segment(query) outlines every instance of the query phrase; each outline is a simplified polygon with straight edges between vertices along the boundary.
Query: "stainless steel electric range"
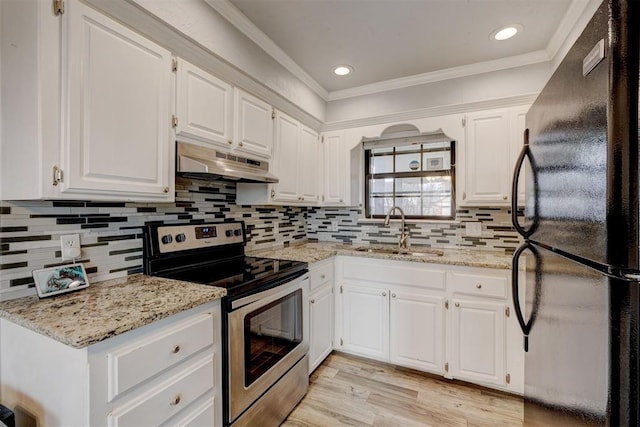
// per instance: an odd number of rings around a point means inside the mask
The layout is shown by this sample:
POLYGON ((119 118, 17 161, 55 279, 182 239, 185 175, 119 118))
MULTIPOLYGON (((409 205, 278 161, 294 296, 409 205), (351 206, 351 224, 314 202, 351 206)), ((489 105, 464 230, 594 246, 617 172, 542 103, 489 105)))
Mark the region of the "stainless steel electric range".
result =
POLYGON ((201 224, 147 225, 144 231, 144 270, 145 274, 227 288, 227 295, 222 301, 222 319, 223 415, 226 426, 279 425, 306 393, 308 386, 308 316, 306 300, 309 287, 308 267, 306 263, 244 256, 245 241, 244 222, 226 222, 201 224))

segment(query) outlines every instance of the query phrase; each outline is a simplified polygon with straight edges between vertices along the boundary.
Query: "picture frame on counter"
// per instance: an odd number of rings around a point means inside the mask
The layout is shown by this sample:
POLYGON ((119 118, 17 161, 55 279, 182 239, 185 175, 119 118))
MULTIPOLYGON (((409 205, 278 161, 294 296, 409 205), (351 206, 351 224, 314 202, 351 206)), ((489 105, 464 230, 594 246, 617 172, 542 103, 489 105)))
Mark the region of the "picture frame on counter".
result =
POLYGON ((38 297, 44 298, 75 291, 89 287, 89 283, 85 269, 83 264, 79 263, 71 264, 41 269, 35 270, 32 273, 38 297))

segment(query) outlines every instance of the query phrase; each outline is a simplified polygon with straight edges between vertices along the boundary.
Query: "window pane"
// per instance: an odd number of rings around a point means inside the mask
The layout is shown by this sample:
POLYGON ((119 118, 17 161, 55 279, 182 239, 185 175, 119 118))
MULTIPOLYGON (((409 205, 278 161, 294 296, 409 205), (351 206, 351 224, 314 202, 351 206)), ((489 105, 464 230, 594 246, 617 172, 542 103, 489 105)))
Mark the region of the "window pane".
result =
POLYGON ((394 189, 393 185, 394 179, 392 178, 387 178, 383 179, 374 179, 370 180, 370 191, 375 194, 382 193, 387 193, 392 194, 394 189))
POLYGON ((386 173, 393 172, 393 156, 377 156, 372 158, 371 166, 372 170, 371 173, 386 173))
POLYGON ((451 177, 424 177, 422 186, 423 192, 422 206, 423 204, 423 215, 432 216, 451 216, 452 210, 451 202, 452 198, 451 177))
POLYGON ((418 177, 414 178, 396 178, 396 194, 404 196, 420 196, 421 188, 421 182, 422 178, 418 177))
POLYGON ((449 152, 429 152, 423 154, 423 158, 424 170, 429 171, 446 170, 450 170, 450 156, 449 152))
POLYGON ((393 205, 393 197, 370 197, 369 199, 370 215, 386 215, 389 210, 393 205))
POLYGON ((396 155, 396 172, 404 172, 419 171, 421 170, 420 155, 419 153, 412 153, 410 154, 400 154, 396 155))
POLYGON ((414 197, 397 197, 395 200, 397 205, 403 210, 405 215, 409 216, 418 216, 422 215, 421 199, 418 195, 414 197))

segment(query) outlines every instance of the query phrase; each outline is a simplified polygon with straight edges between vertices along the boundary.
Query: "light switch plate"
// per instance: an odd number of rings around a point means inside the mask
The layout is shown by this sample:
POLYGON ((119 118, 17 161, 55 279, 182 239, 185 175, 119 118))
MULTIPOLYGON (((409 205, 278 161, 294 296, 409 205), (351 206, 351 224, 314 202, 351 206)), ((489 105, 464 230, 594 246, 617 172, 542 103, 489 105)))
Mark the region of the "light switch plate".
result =
POLYGON ((466 222, 465 225, 465 235, 471 237, 481 237, 482 235, 482 223, 480 222, 466 222))

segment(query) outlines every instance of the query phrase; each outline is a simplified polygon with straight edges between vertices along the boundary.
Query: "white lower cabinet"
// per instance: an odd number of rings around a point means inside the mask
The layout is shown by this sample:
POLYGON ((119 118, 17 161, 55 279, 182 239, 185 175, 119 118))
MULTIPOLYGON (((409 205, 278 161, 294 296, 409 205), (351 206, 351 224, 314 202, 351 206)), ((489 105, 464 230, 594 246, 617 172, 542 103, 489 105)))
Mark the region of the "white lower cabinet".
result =
POLYGON ((505 385, 506 372, 505 367, 505 311, 506 307, 504 303, 454 298, 451 319, 451 368, 450 375, 455 378, 481 384, 505 385))
POLYGON ((436 373, 443 373, 444 345, 444 303, 445 299, 441 296, 430 296, 414 291, 392 290, 390 296, 390 320, 389 325, 390 353, 390 361, 396 364, 436 373))
POLYGON ((523 393, 523 356, 520 337, 515 324, 517 320, 511 314, 508 271, 492 269, 339 256, 336 260, 336 327, 335 348, 342 351, 473 383, 516 393, 523 393))
POLYGON ((0 352, 2 359, 0 392, 4 404, 14 407, 19 406, 40 425, 84 425, 117 427, 160 426, 218 426, 222 426, 221 331, 220 300, 175 315, 84 348, 76 349, 3 319, 0 352), (55 368, 49 363, 42 363, 46 354, 47 360, 55 360, 55 368))
POLYGON ((334 297, 333 290, 334 286, 333 273, 334 264, 333 259, 327 259, 310 265, 309 325, 310 339, 308 358, 309 362, 309 373, 311 374, 333 350, 334 324, 334 297))

